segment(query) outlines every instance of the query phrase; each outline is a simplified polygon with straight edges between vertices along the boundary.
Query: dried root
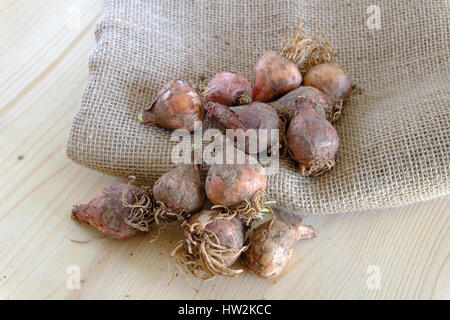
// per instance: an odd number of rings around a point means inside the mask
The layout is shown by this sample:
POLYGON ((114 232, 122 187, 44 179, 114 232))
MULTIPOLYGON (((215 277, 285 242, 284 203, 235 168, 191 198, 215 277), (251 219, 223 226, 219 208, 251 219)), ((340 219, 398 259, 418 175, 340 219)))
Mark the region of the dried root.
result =
MULTIPOLYGON (((159 201, 155 201, 152 196, 152 191, 150 187, 144 186, 139 187, 146 192, 139 196, 133 193, 133 196, 136 202, 132 203, 128 202, 125 197, 125 191, 122 195, 122 205, 127 208, 131 208, 130 214, 128 216, 125 221, 128 225, 143 232, 150 232, 155 226, 157 229, 156 233, 153 237, 152 241, 156 240, 169 223, 177 221, 184 221, 186 218, 183 211, 179 212, 173 212, 167 209, 163 203, 159 201)), ((136 178, 134 176, 130 177, 129 186, 133 183, 136 178)))
POLYGON ((174 276, 178 273, 195 289, 195 288, 186 276, 191 275, 204 281, 212 279, 217 275, 232 278, 239 276, 243 271, 242 269, 231 269, 230 267, 247 247, 243 246, 243 231, 241 222, 236 219, 234 215, 223 214, 216 210, 203 211, 192 217, 195 218, 188 221, 184 224, 185 232, 185 239, 177 243, 171 253, 172 260, 176 270, 174 276), (228 237, 232 234, 231 246, 228 237), (227 230, 227 234, 220 232, 225 229, 227 230), (226 246, 221 244, 226 242, 226 246))
POLYGON ((304 176, 309 177, 315 177, 320 175, 330 170, 335 165, 335 161, 336 160, 332 159, 325 162, 321 161, 315 161, 317 160, 311 161, 311 163, 307 166, 303 165, 299 165, 299 173, 304 176))
POLYGON ((201 88, 201 93, 203 96, 204 97, 208 95, 215 90, 215 86, 213 84, 212 86, 208 86, 204 88, 201 88))
POLYGON ((221 205, 216 205, 211 208, 213 210, 220 210, 224 214, 231 216, 236 216, 244 220, 248 227, 254 220, 260 219, 263 214, 269 214, 274 215, 272 208, 269 206, 276 203, 275 201, 265 201, 264 196, 265 194, 263 190, 260 190, 256 192, 251 201, 246 200, 236 206, 230 207, 225 206, 221 205))
POLYGON ((329 117, 331 123, 332 123, 340 119, 342 115, 343 103, 343 99, 341 99, 338 103, 334 104, 332 108, 331 114, 329 117))
POLYGON ((281 55, 282 55, 293 62, 297 65, 302 74, 306 72, 312 67, 318 64, 332 61, 332 60, 336 54, 336 50, 332 45, 329 40, 320 29, 318 37, 307 32, 303 28, 303 22, 300 18, 298 24, 291 38, 285 39, 283 41, 280 50, 281 55))

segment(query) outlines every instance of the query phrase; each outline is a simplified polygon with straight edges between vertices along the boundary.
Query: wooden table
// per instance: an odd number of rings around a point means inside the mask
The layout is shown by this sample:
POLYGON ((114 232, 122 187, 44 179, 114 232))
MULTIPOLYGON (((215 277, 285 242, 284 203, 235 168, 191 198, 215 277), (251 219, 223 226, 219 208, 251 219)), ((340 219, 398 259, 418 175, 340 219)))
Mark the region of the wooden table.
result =
POLYGON ((4 0, 0 2, 0 163, 0 299, 31 299, 224 299, 245 298, 249 299, 402 298, 450 298, 449 227, 449 197, 389 210, 351 215, 304 217, 304 223, 313 225, 318 229, 319 238, 299 243, 287 273, 276 281, 267 281, 247 274, 238 279, 218 279, 202 284, 197 294, 180 278, 168 287, 167 253, 179 236, 175 229, 151 245, 149 236, 141 235, 126 241, 117 241, 104 238, 99 233, 70 219, 72 204, 88 201, 103 187, 119 180, 73 164, 66 158, 64 148, 72 117, 76 111, 87 79, 88 52, 94 47, 94 27, 101 10, 101 2, 89 0, 54 1, 4 0), (76 280, 79 275, 79 290, 76 280))

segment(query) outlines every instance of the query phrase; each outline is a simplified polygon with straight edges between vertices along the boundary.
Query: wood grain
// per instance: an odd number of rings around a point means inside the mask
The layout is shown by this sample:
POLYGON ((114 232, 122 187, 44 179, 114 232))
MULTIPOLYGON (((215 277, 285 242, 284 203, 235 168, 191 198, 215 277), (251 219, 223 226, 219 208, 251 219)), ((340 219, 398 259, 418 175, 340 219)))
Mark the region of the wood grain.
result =
POLYGON ((178 229, 171 229, 156 242, 151 244, 149 236, 141 235, 126 241, 117 241, 104 238, 99 233, 69 219, 72 204, 88 201, 103 187, 119 180, 81 167, 67 160, 64 150, 72 116, 76 112, 87 79, 89 51, 94 47, 94 25, 100 15, 101 1, 84 0, 70 1, 1 1, 0 4, 0 129, 0 299, 315 299, 338 298, 344 299, 373 298, 426 299, 450 299, 449 227, 450 197, 388 210, 350 215, 305 217, 303 222, 317 227, 319 238, 298 243, 291 265, 285 275, 276 281, 267 281, 247 274, 238 279, 218 279, 201 284, 198 294, 179 278, 169 287, 167 271, 168 251, 180 236, 178 229), (70 266, 79 266, 81 273, 81 289, 68 289, 67 279, 72 275, 66 272, 70 266), (72 20, 79 11, 80 28, 72 20), (378 288, 375 279, 380 279, 378 288))

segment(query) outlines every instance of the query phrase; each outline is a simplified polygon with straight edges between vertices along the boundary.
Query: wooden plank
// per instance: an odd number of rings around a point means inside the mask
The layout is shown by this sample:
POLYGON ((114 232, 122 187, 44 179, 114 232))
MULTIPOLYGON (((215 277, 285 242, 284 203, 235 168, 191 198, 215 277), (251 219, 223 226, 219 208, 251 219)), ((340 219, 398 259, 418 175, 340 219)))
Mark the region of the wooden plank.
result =
POLYGON ((449 197, 389 210, 359 214, 304 218, 304 223, 317 227, 319 238, 298 243, 291 265, 285 275, 276 281, 267 281, 247 274, 238 279, 218 279, 202 284, 197 294, 180 278, 168 287, 167 263, 169 250, 180 237, 180 231, 173 227, 155 243, 150 243, 149 236, 141 235, 126 241, 117 241, 105 238, 95 231, 70 219, 70 211, 73 204, 88 201, 103 187, 120 180, 75 165, 66 158, 64 148, 72 117, 76 111, 87 79, 87 57, 94 44, 93 28, 101 10, 101 0, 71 1, 69 5, 61 1, 3 1, 0 5, 0 44, 2 48, 0 55, 0 181, 0 299, 32 298, 63 299, 212 299, 238 299, 365 298, 450 298, 449 233, 449 197), (71 266, 79 266, 81 273, 81 289, 68 289, 71 266), (80 28, 75 28, 72 18, 76 8, 80 11, 80 28), (377 273, 380 281, 377 288, 377 273))

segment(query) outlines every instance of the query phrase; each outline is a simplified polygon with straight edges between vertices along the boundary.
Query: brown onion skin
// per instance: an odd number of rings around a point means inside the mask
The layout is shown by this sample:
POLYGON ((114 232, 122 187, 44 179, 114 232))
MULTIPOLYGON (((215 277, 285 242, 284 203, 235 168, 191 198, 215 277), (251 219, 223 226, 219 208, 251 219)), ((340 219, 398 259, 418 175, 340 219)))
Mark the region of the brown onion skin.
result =
POLYGON ((193 164, 181 164, 163 175, 158 179, 153 187, 153 196, 155 201, 161 201, 171 212, 183 212, 187 214, 198 211, 202 208, 205 201, 205 195, 204 186, 198 166, 193 164))
POLYGON ((286 135, 289 152, 292 157, 302 166, 307 168, 311 167, 314 162, 324 164, 334 159, 336 153, 339 145, 339 138, 335 129, 331 123, 315 112, 311 106, 309 106, 302 109, 291 121, 286 135))
POLYGON ((287 224, 279 220, 271 220, 260 225, 253 230, 247 240, 246 244, 248 248, 242 255, 242 259, 244 264, 248 269, 259 277, 268 278, 273 278, 279 276, 283 272, 290 261, 293 254, 294 246, 297 241, 301 239, 311 239, 314 235, 314 229, 309 226, 303 226, 287 224))
MULTIPOLYGON (((284 128, 281 128, 281 123, 277 113, 270 105, 258 102, 253 103, 248 105, 231 107, 227 107, 216 103, 210 104, 207 113, 209 119, 213 119, 217 121, 225 127, 229 129, 243 129, 245 131, 249 129, 253 129, 257 130, 262 129, 267 129, 267 142, 265 146, 258 146, 257 154, 270 148, 271 148, 272 142, 270 138, 272 129, 279 129, 279 134, 283 134, 284 128)), ((249 152, 248 138, 246 139, 245 152, 249 152)), ((280 141, 283 139, 280 136, 280 141)))
POLYGON ((205 116, 203 98, 198 92, 196 88, 188 82, 181 80, 173 80, 166 84, 158 93, 154 101, 143 113, 143 122, 151 126, 156 124, 164 128, 172 130, 179 129, 185 129, 192 132, 195 128, 194 121, 203 121, 205 116))
POLYGON ((225 71, 220 73, 219 73, 212 78, 208 84, 209 92, 205 96, 206 102, 215 102, 227 106, 243 105, 252 103, 252 88, 248 80, 242 75, 233 71, 225 71))
POLYGON ((284 115, 291 119, 304 107, 310 104, 316 112, 323 117, 330 121, 333 119, 333 114, 332 116, 333 108, 329 103, 325 94, 316 88, 308 86, 302 86, 286 94, 283 97, 269 104, 281 115, 284 115), (297 104, 296 101, 301 101, 297 104))
MULTIPOLYGON (((213 220, 221 215, 218 212, 213 210, 203 210, 192 215, 187 222, 184 233, 185 237, 189 231, 189 226, 197 222, 205 225, 205 229, 206 229, 214 233, 217 237, 219 241, 219 245, 223 246, 229 249, 241 250, 244 244, 244 229, 240 220, 236 218, 213 220)), ((228 267, 232 265, 240 256, 231 254, 225 259, 225 265, 228 267)))
POLYGON ((211 202, 216 205, 222 205, 230 207, 237 205, 246 200, 250 201, 257 191, 266 189, 267 185, 267 177, 264 170, 260 164, 215 164, 210 167, 205 183, 206 194, 211 202))
POLYGON ((262 56, 254 68, 253 97, 253 101, 266 102, 275 100, 287 93, 299 87, 302 81, 302 76, 296 65, 292 62, 278 53, 273 51, 269 51, 262 56))
POLYGON ((122 194, 125 190, 125 196, 128 203, 133 204, 137 201, 136 197, 140 197, 145 193, 141 189, 132 185, 124 184, 117 184, 105 188, 93 199, 89 203, 76 206, 72 210, 72 219, 81 221, 88 224, 104 234, 108 237, 116 239, 125 239, 135 235, 139 232, 124 222, 131 212, 131 208, 123 206, 122 199, 122 194))
POLYGON ((304 81, 304 85, 315 87, 326 94, 331 104, 339 103, 341 100, 345 100, 352 92, 352 81, 348 74, 341 68, 335 64, 323 63, 324 64, 319 64, 313 67, 305 74, 304 81))

